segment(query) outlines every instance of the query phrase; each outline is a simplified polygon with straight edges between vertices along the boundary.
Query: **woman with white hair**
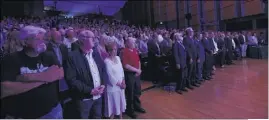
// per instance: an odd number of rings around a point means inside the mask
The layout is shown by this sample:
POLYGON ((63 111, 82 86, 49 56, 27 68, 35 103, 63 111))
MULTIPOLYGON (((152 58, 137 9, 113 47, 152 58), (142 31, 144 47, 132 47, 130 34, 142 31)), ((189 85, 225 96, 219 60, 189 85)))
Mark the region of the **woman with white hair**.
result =
POLYGON ((20 40, 24 40, 25 44, 23 51, 15 52, 5 57, 4 58, 1 64, 1 83, 1 87, 5 88, 1 90, 1 95, 3 104, 1 111, 3 110, 5 114, 12 118, 37 119, 62 119, 62 109, 59 103, 58 92, 58 80, 63 78, 63 70, 57 66, 58 62, 54 58, 49 52, 45 52, 46 50, 46 46, 44 42, 44 36, 45 30, 41 28, 32 26, 27 26, 22 28, 20 32, 20 40))
POLYGON ((98 43, 97 49, 99 52, 99 53, 101 56, 103 60, 108 56, 108 54, 105 48, 106 43, 110 40, 110 37, 104 34, 102 34, 99 40, 99 45, 98 43))

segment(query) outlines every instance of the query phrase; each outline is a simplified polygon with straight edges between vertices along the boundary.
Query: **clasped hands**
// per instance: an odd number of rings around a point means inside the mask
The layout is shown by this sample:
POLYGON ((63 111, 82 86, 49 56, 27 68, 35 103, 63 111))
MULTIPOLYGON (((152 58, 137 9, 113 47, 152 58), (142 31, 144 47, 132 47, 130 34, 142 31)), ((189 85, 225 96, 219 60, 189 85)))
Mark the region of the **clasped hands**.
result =
POLYGON ((92 88, 91 95, 95 95, 93 96, 98 95, 99 95, 103 94, 105 87, 106 86, 102 85, 98 87, 97 87, 93 89, 92 88))
POLYGON ((116 85, 120 87, 121 89, 125 89, 126 87, 125 80, 121 80, 123 81, 117 83, 116 85))

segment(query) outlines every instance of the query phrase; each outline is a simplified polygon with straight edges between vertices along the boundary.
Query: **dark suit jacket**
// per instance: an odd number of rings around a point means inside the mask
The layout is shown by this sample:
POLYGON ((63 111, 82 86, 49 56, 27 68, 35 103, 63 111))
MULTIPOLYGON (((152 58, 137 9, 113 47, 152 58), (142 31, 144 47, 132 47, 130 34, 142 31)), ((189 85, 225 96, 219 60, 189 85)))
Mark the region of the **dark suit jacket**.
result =
POLYGON ((203 37, 202 41, 205 51, 207 54, 211 54, 211 49, 210 44, 208 39, 204 39, 203 37))
POLYGON ((159 47, 160 48, 158 51, 158 48, 155 42, 153 41, 155 40, 150 40, 150 42, 149 40, 147 44, 148 46, 148 56, 151 57, 155 57, 155 55, 160 55, 161 51, 159 50, 161 49, 159 44, 159 47))
POLYGON ((234 38, 236 37, 233 38, 235 43, 236 47, 240 47, 240 42, 239 38, 234 38))
MULTIPOLYGON (((65 78, 70 87, 71 91, 71 95, 73 99, 79 100, 87 98, 88 99, 93 97, 91 94, 91 92, 94 87, 94 86, 90 70, 90 67, 88 63, 87 59, 84 54, 80 49, 78 49, 69 53, 69 55, 68 59, 64 68, 65 74, 65 78)), ((104 61, 102 60, 100 55, 96 49, 95 47, 93 50, 92 56, 96 63, 99 71, 101 82, 101 84, 104 84, 108 77, 107 76, 106 70, 105 68, 104 61)))
POLYGON ((191 59, 195 61, 198 59, 197 52, 197 48, 195 44, 195 41, 192 39, 188 37, 185 37, 183 40, 183 44, 187 51, 187 59, 190 60, 191 59))
POLYGON ((224 39, 222 39, 220 38, 217 43, 218 45, 218 49, 222 51, 225 51, 226 49, 225 43, 224 39))
POLYGON ((180 64, 181 69, 182 68, 186 67, 187 57, 187 52, 185 48, 184 46, 183 48, 183 44, 178 43, 180 42, 175 42, 173 45, 173 50, 174 64, 180 64))
MULTIPOLYGON (((210 50, 214 51, 215 49, 214 43, 212 38, 208 38, 209 42, 209 44, 210 50)), ((216 39, 215 37, 214 39, 216 39)))
POLYGON ((71 46, 71 51, 74 51, 80 49, 78 42, 77 40, 76 42, 72 43, 71 46))
POLYGON ((226 48, 228 49, 226 50, 232 50, 233 49, 232 40, 230 38, 226 37, 224 39, 226 48))
POLYGON ((197 53, 198 57, 202 63, 205 59, 205 49, 202 42, 201 41, 197 41, 196 39, 195 43, 197 48, 197 53))
MULTIPOLYGON (((61 44, 59 47, 62 55, 62 62, 64 65, 68 57, 68 49, 65 45, 61 44)), ((53 51, 53 47, 52 43, 48 43, 47 47, 47 51, 51 51, 52 52, 54 57, 57 58, 57 56, 54 50, 53 51)))
MULTIPOLYGON (((240 44, 244 44, 245 43, 244 40, 243 35, 239 35, 238 40, 239 38, 240 44)), ((245 39, 246 41, 246 36, 245 39)))

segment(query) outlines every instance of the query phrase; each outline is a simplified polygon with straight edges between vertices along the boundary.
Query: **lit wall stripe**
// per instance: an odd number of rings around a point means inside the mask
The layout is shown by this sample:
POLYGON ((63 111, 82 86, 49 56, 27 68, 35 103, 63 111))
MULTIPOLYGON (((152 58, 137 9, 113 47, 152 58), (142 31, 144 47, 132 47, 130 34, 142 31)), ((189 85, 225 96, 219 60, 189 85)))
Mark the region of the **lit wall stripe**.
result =
POLYGON ((241 10, 241 16, 245 16, 245 10, 244 3, 243 2, 245 1, 241 0, 240 0, 241 10))

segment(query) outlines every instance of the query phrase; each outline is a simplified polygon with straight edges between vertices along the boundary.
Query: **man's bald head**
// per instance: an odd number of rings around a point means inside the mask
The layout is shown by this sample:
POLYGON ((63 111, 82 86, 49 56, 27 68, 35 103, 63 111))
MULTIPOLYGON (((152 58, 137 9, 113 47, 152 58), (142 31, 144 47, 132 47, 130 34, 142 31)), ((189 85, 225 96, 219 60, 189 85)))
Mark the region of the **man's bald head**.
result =
POLYGON ((81 46, 86 49, 92 49, 94 45, 94 33, 92 31, 88 30, 83 30, 79 33, 78 37, 78 41, 81 46))

